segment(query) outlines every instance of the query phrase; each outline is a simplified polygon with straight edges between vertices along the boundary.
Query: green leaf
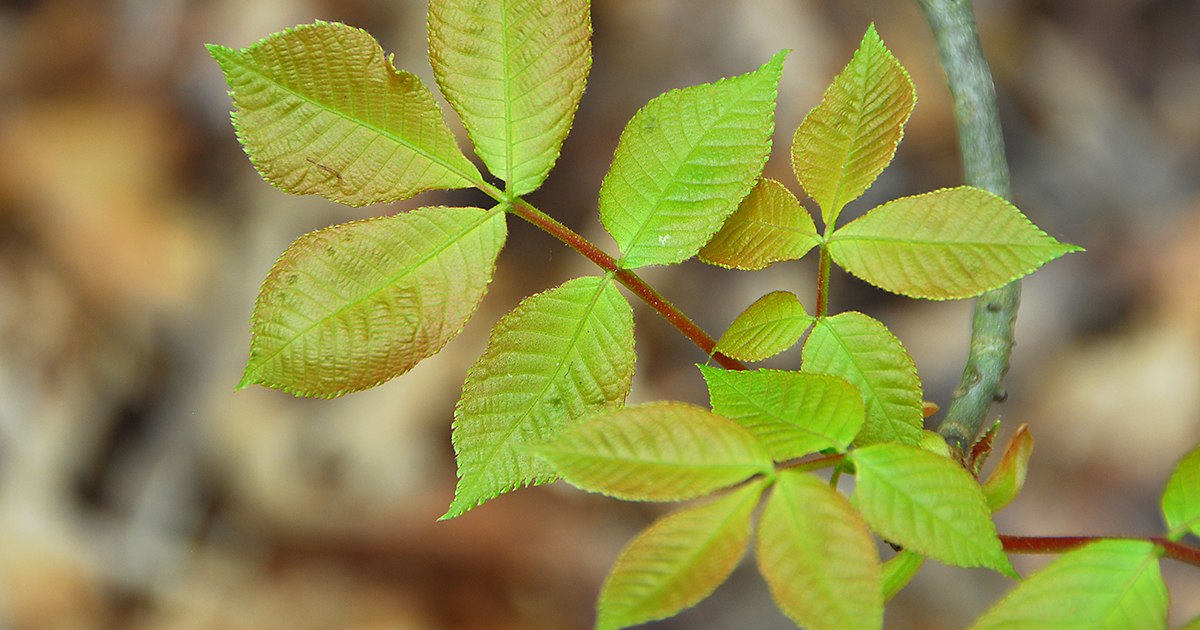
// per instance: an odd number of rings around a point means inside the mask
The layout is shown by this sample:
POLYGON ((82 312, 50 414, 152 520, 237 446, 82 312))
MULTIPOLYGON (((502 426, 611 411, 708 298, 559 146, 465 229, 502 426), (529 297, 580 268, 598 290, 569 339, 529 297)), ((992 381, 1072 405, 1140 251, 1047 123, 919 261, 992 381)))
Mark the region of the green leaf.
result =
POLYGON ((880 565, 874 541, 865 523, 846 499, 814 475, 785 469, 780 473, 772 495, 765 508, 759 525, 756 555, 760 569, 779 608, 796 623, 810 630, 868 630, 882 628, 883 612, 880 565))
POLYGON ((1170 531, 1167 537, 1173 541, 1178 541, 1189 531, 1200 537, 1200 448, 1197 448, 1180 461, 1165 488, 1161 503, 1164 516, 1170 531))
POLYGON ((744 554, 751 532, 751 515, 768 482, 760 478, 708 504, 683 510, 662 518, 640 534, 623 551, 606 580, 599 597, 596 630, 614 630, 672 616, 704 599, 732 573, 744 554))
POLYGON ((902 549, 898 554, 882 564, 882 588, 885 603, 889 601, 913 579, 923 564, 926 557, 908 549, 902 549))
POLYGON ((922 438, 922 390, 915 364, 902 345, 880 322, 858 312, 847 312, 819 320, 805 343, 802 356, 802 371, 840 376, 854 384, 862 391, 866 408, 866 421, 855 442, 859 447, 882 442, 900 442, 913 445, 919 444, 922 438))
POLYGON ((704 262, 724 267, 745 270, 759 270, 775 262, 799 259, 820 242, 813 220, 792 193, 780 183, 764 177, 755 186, 710 242, 698 254, 704 262))
POLYGON ((364 31, 338 23, 318 22, 278 33, 240 51, 209 44, 208 50, 224 71, 236 108, 232 118, 241 142, 261 176, 276 187, 295 194, 315 194, 356 207, 408 198, 426 190, 471 187, 481 181, 478 171, 461 152, 430 92, 415 75, 395 69, 376 41, 364 31))
POLYGON ((993 470, 981 487, 992 513, 996 513, 1011 503, 1019 494, 1023 488, 1034 443, 1026 425, 1022 424, 1009 441, 1001 460, 993 470))
POLYGON ((853 59, 828 88, 821 103, 806 116, 793 138, 792 161, 795 174, 809 196, 819 204, 826 229, 832 229, 843 207, 864 192, 891 161, 916 100, 914 87, 907 73, 884 45, 872 23, 853 59))
POLYGON ((1179 630, 1200 630, 1200 617, 1197 617, 1187 624, 1179 630))
POLYGON ((610 169, 602 184, 599 202, 601 221, 621 249, 620 267, 627 269, 680 262, 694 256, 716 233, 757 181, 770 151, 777 88, 786 51, 780 52, 757 71, 709 84, 674 90, 653 99, 634 116, 622 134, 610 169))
POLYGON ((773 475, 773 461, 763 444, 751 433, 736 423, 699 407, 677 402, 667 402, 628 407, 597 416, 546 443, 529 449, 548 460, 562 477, 579 488, 626 500, 649 501, 680 501, 698 497, 741 482, 756 474, 773 475))
POLYGON ((1101 540, 1067 554, 1026 580, 977 621, 972 630, 1020 629, 1025 630, 1163 630, 1167 629, 1168 593, 1159 569, 1158 552, 1151 542, 1132 540, 1101 540))
POLYGON ((878 207, 835 232, 830 239, 830 251, 834 261, 857 277, 891 292, 913 297, 940 300, 972 297, 1026 275, 1050 260, 1081 248, 1060 243, 1040 230, 1003 198, 980 189, 964 186, 898 199, 878 207))
POLYGON ((951 460, 920 449, 899 444, 877 444, 851 452, 857 471, 857 504, 864 517, 874 530, 887 540, 947 564, 966 567, 984 566, 1019 579, 1002 548, 986 502, 975 479, 960 466, 951 460))
POLYGON ((484 295, 507 232, 503 207, 489 209, 429 207, 398 215, 330 227, 300 237, 283 253, 268 275, 257 298, 252 319, 250 357, 238 389, 256 383, 304 396, 331 397, 370 388, 411 369, 417 362, 437 352, 460 331, 484 295))
POLYGON ((503 2, 482 2, 467 0, 435 0, 429 4, 429 55, 436 79, 448 102, 460 116, 478 154, 491 172, 508 183, 508 193, 520 196, 539 188, 557 159, 562 142, 568 134, 591 64, 589 3, 585 0, 510 0, 503 2))
POLYGON ((622 406, 630 388, 635 361, 632 310, 609 278, 587 277, 571 280, 554 289, 527 298, 494 326, 486 350, 469 371, 455 414, 452 436, 458 463, 458 482, 455 499, 443 519, 457 516, 491 498, 524 485, 544 484, 559 478, 548 463, 524 450, 525 446, 543 443, 589 415, 622 406))
POLYGON ((844 453, 863 423, 864 413, 861 392, 844 379, 837 377, 776 370, 730 371, 708 366, 700 366, 708 385, 711 402, 714 411, 745 426, 769 448, 775 461, 783 461, 831 448, 844 453))
POLYGON ((806 314, 800 301, 794 294, 784 291, 775 291, 760 298, 737 317, 717 343, 716 349, 724 354, 743 361, 760 361, 775 355, 793 346, 816 319, 806 314))

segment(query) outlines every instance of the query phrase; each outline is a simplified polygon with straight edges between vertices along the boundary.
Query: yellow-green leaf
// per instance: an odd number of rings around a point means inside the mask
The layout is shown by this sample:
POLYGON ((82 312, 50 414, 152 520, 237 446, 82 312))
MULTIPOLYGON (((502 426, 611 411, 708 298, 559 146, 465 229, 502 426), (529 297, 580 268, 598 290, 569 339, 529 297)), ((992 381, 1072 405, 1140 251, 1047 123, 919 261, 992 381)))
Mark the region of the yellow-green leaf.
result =
POLYGON ((587 277, 571 280, 554 289, 527 298, 494 326, 485 352, 469 371, 456 412, 451 434, 457 458, 459 479, 454 500, 444 518, 454 517, 494 497, 523 485, 543 484, 559 478, 548 463, 524 449, 531 445, 544 443, 591 414, 622 406, 629 391, 635 362, 632 310, 609 278, 587 277))
POLYGON ((775 355, 793 346, 816 319, 806 314, 800 301, 794 294, 784 291, 775 291, 760 298, 738 316, 718 341, 716 349, 724 354, 743 361, 760 361, 775 355))
POLYGON ((460 116, 478 154, 493 174, 508 183, 508 192, 521 196, 539 187, 555 163, 562 143, 569 131, 591 64, 589 3, 585 0, 512 0, 481 2, 470 0, 433 0, 429 5, 429 53, 436 80, 448 102, 460 116))
POLYGON ((732 573, 744 554, 751 532, 751 515, 767 483, 764 478, 745 485, 710 503, 671 514, 657 521, 631 542, 621 554, 607 578, 600 593, 596 630, 614 630, 672 616, 704 599, 732 573))
POLYGON ((1153 543, 1135 540, 1101 540, 1066 554, 1022 583, 976 622, 973 630, 1166 630, 1169 596, 1159 568, 1159 554, 1153 543))
POLYGON ((976 480, 954 461, 917 448, 900 444, 877 444, 851 452, 857 473, 856 497, 859 509, 874 531, 887 540, 947 564, 966 567, 985 566, 1014 578, 1018 577, 1003 550, 985 500, 976 480))
POLYGON ((814 475, 785 469, 780 473, 759 525, 756 553, 760 569, 779 608, 796 623, 810 630, 875 630, 882 626, 884 605, 879 560, 874 541, 865 523, 847 500, 814 475))
POLYGON ((212 44, 207 48, 224 71, 236 109, 232 117, 241 143, 262 177, 275 186, 294 194, 317 194, 355 207, 407 198, 427 190, 470 187, 481 181, 477 168, 460 152, 431 93, 414 74, 396 70, 375 40, 364 31, 338 23, 318 22, 278 33, 240 51, 212 44))
POLYGON ((1081 248, 1060 243, 1037 228, 1018 210, 1001 197, 976 188, 964 186, 895 200, 876 208, 835 232, 830 239, 830 251, 834 261, 861 279, 889 291, 913 297, 941 300, 972 297, 1026 275, 1050 260, 1081 248))
POLYGON ((256 302, 252 321, 250 358, 239 388, 258 383, 302 396, 331 397, 369 388, 409 370, 421 360, 437 352, 459 332, 484 295, 506 235, 505 214, 500 206, 492 209, 432 207, 398 215, 324 228, 299 238, 282 255, 267 276, 256 302))
POLYGON ((627 500, 658 501, 680 501, 698 497, 741 482, 756 474, 773 475, 773 462, 767 449, 750 431, 733 421, 696 406, 675 402, 665 402, 628 407, 595 417, 530 450, 546 458, 563 478, 579 488, 627 500))
POLYGON ((1161 503, 1164 516, 1170 531, 1167 538, 1177 541, 1189 531, 1200 537, 1200 448, 1193 451, 1180 461, 1165 488, 1161 503))
POLYGON ((599 208, 602 222, 620 250, 619 266, 628 269, 678 263, 695 255, 716 233, 757 181, 770 151, 778 83, 787 51, 780 52, 757 71, 716 82, 672 91, 657 97, 640 110, 623 130, 612 164, 600 190, 599 208))
POLYGON ((922 390, 915 364, 898 339, 879 322, 861 313, 847 312, 819 320, 805 343, 802 356, 802 371, 839 376, 856 385, 862 392, 866 408, 866 421, 855 442, 859 447, 882 442, 900 442, 913 445, 919 444, 922 438, 922 390))
POLYGON ((907 73, 881 41, 872 23, 853 59, 828 88, 820 105, 808 114, 794 135, 792 149, 792 164, 797 178, 809 196, 819 204, 826 229, 832 229, 843 207, 864 192, 891 161, 916 100, 914 87, 907 73))
POLYGON ((732 419, 747 428, 768 446, 775 461, 783 461, 827 449, 846 450, 862 425, 864 417, 862 396, 858 389, 844 379, 832 376, 775 370, 732 371, 706 366, 700 366, 708 385, 711 403, 715 412, 732 419))
POLYGON ((700 251, 699 256, 703 261, 724 267, 745 270, 756 270, 764 268, 775 262, 799 259, 820 242, 813 220, 792 193, 780 183, 768 178, 761 178, 710 242, 700 251))

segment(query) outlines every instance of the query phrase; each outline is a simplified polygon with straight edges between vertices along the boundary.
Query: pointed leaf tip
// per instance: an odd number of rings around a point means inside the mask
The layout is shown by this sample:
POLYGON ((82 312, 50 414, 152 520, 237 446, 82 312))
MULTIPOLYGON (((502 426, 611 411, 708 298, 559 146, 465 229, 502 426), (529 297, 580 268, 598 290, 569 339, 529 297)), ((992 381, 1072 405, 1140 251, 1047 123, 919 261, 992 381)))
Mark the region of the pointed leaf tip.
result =
POLYGON ((316 194, 354 207, 409 198, 425 190, 471 187, 481 180, 477 169, 460 151, 431 93, 414 74, 396 70, 375 40, 363 30, 337 23, 315 22, 269 36, 246 49, 236 50, 216 45, 206 47, 225 73, 235 107, 233 119, 240 140, 260 175, 277 188, 296 194, 316 194))
POLYGON ((808 114, 794 135, 791 153, 794 173, 808 195, 819 204, 826 229, 831 230, 846 203, 858 197, 869 187, 891 160, 916 101, 915 89, 908 74, 882 42, 872 24, 868 29, 858 50, 851 61, 825 92, 822 102, 808 114))
POLYGON ((527 298, 493 327, 486 350, 469 371, 451 430, 460 475, 454 500, 445 517, 455 517, 496 496, 522 486, 546 483, 558 478, 550 464, 523 447, 544 443, 591 414, 623 405, 630 388, 635 363, 632 310, 610 279, 597 276, 573 279, 556 288, 527 298))
POLYGON ((372 387, 411 369, 416 363, 440 350, 465 324, 484 295, 506 236, 505 214, 499 209, 430 207, 403 214, 329 227, 301 237, 285 251, 268 275, 256 300, 252 322, 250 356, 239 389, 251 384, 261 384, 301 396, 332 397, 372 387))
POLYGON ((613 161, 602 185, 599 204, 602 223, 622 251, 619 263, 625 269, 682 262, 696 254, 716 233, 757 181, 770 151, 778 83, 786 50, 755 71, 709 84, 674 90, 653 99, 634 116, 622 133, 613 161))
POLYGON ((830 251, 835 262, 859 278, 886 290, 911 297, 940 300, 968 298, 1001 286, 1030 273, 1049 261, 1081 248, 1059 242, 1036 227, 1017 209, 1001 197, 980 189, 964 186, 895 200, 878 207, 835 232, 830 239, 830 251))

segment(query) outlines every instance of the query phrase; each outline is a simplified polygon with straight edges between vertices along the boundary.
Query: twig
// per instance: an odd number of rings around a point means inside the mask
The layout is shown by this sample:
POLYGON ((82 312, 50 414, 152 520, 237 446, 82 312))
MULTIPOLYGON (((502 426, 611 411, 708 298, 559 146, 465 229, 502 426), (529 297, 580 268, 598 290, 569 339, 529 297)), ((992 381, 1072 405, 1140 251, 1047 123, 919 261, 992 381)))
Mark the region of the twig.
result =
MULTIPOLYGON (((954 105, 965 183, 1010 199, 1011 193, 994 85, 981 47, 970 0, 918 0, 932 29, 954 105)), ((1007 395, 1001 383, 1008 370, 1020 293, 1019 280, 982 294, 975 303, 970 351, 962 382, 938 431, 961 454, 966 453, 983 425, 992 401, 1003 401, 1007 395)))

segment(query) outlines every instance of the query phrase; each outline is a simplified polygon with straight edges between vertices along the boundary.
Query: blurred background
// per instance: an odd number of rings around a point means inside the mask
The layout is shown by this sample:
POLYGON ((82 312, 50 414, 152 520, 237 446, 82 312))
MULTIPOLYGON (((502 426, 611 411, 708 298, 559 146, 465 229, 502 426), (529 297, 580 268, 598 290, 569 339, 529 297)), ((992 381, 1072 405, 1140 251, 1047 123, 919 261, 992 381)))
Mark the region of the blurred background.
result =
MULTIPOLYGON (((277 256, 296 236, 327 225, 432 204, 487 204, 471 192, 427 194, 409 202, 357 210, 280 192, 259 179, 235 140, 224 79, 201 45, 246 46, 273 32, 319 18, 367 28, 407 68, 430 83, 422 0, 45 0, 0 2, 0 629, 430 629, 589 628, 601 580, 624 543, 668 507, 620 503, 557 484, 508 494, 452 521, 436 522, 452 498, 455 476, 449 424, 462 381, 494 322, 525 296, 595 269, 564 246, 515 219, 490 292, 472 323, 443 352, 381 388, 331 401, 304 400, 257 387, 234 393, 248 349, 248 321, 258 285, 277 256)), ((984 46, 996 76, 1017 204, 1045 231, 1088 250, 1053 262, 1026 280, 1007 403, 994 408, 1004 442, 1018 424, 1028 422, 1037 443, 1025 493, 997 517, 1003 534, 1161 534, 1158 496, 1177 459, 1200 442, 1200 37, 1200 2, 1188 0, 976 0, 984 46)), ((846 219, 885 200, 961 183, 950 105, 928 28, 914 2, 906 0, 599 0, 594 3, 594 67, 570 137, 552 176, 531 201, 612 251, 595 215, 597 192, 623 125, 641 105, 663 91, 750 71, 779 49, 791 48, 780 89, 774 156, 766 172, 799 193, 787 159, 791 133, 847 60, 871 21, 917 83, 918 103, 895 161, 846 219)), ((841 275, 834 277, 831 310, 865 310, 892 327, 914 356, 930 399, 947 407, 965 360, 971 302, 932 303, 893 297, 841 275)), ((691 263, 645 270, 649 281, 716 337, 746 305, 770 290, 791 290, 813 309, 815 264, 806 259, 747 274, 691 263)), ((887 611, 887 628, 962 629, 1012 584, 989 571, 952 569, 930 562, 887 611)), ((705 357, 647 309, 635 303, 639 360, 632 401, 671 399, 708 403, 696 364, 705 357)), ((650 627, 753 630, 795 627, 774 608, 749 556, 728 584, 696 609, 650 627)), ((1200 614, 1200 571, 1165 561, 1176 626, 1200 614)), ((796 368, 798 348, 767 364, 796 368)), ((1020 571, 1033 571, 1049 558, 1017 558, 1020 571)))

